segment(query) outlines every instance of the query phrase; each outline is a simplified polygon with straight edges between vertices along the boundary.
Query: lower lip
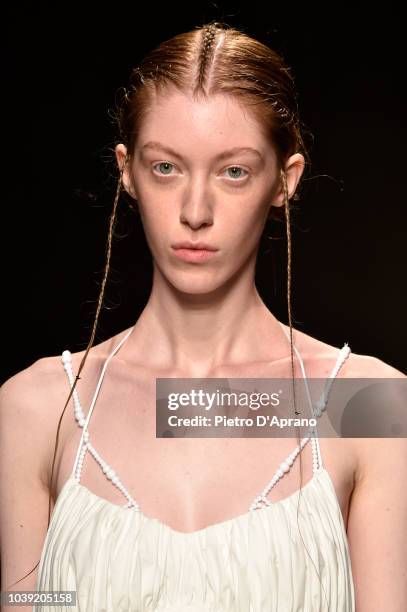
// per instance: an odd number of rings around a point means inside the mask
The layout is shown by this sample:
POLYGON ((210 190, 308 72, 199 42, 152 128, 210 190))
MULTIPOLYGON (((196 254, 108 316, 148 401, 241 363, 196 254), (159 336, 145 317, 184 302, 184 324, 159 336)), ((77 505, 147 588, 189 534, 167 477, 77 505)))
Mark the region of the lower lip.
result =
POLYGON ((194 262, 203 262, 208 260, 215 255, 216 251, 204 249, 196 249, 181 248, 177 249, 173 249, 175 255, 180 259, 185 261, 194 262))

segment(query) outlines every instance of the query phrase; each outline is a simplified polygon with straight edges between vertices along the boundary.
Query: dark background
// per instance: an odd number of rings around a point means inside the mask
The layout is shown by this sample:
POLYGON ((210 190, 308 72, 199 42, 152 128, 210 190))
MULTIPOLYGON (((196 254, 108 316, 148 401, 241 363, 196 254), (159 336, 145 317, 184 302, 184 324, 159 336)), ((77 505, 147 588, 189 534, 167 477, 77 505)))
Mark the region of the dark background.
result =
MULTIPOLYGON (((2 381, 41 357, 84 349, 90 334, 104 265, 108 220, 114 198, 115 174, 112 152, 117 137, 111 115, 117 89, 126 84, 131 69, 150 48, 178 33, 217 18, 262 40, 280 53, 291 68, 296 81, 302 119, 315 138, 310 151, 312 161, 293 231, 293 305, 294 327, 340 348, 347 341, 354 353, 373 355, 407 373, 405 315, 407 308, 405 275, 406 219, 404 136, 404 103, 401 92, 405 73, 402 21, 397 4, 318 5, 248 2, 197 2, 188 7, 177 3, 40 3, 15 4, 3 11, 3 146, 5 157, 3 182, 2 299, 3 308, 2 381)), ((123 237, 115 241, 109 287, 95 343, 133 324, 150 294, 151 264, 139 219, 122 200, 118 231, 123 237)), ((263 239, 256 280, 263 299, 276 316, 286 323, 286 241, 263 239)), ((266 235, 284 238, 284 227, 267 227, 266 235)))

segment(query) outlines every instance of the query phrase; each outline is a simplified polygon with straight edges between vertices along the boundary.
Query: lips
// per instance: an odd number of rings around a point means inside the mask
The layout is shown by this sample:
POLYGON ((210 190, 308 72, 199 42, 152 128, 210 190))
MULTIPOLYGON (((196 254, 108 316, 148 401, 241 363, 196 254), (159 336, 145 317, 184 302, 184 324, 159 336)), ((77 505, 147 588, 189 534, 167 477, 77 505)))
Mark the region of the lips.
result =
POLYGON ((185 248, 179 247, 173 249, 174 256, 185 262, 196 263, 203 263, 216 256, 216 250, 211 249, 207 248, 202 249, 196 248, 185 248))
POLYGON ((212 251, 218 251, 217 247, 201 241, 194 242, 188 241, 182 241, 172 245, 172 248, 177 249, 189 249, 193 250, 212 251))

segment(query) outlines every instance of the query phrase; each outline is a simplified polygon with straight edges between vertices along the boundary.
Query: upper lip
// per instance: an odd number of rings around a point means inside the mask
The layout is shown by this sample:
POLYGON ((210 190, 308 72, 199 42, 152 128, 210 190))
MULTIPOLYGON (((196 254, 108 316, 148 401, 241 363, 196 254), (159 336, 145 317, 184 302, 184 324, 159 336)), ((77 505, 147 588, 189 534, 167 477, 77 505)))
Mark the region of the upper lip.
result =
POLYGON ((173 248, 178 249, 184 248, 187 249, 194 249, 207 250, 214 251, 218 250, 216 247, 200 241, 197 242, 185 241, 184 241, 173 244, 173 248))

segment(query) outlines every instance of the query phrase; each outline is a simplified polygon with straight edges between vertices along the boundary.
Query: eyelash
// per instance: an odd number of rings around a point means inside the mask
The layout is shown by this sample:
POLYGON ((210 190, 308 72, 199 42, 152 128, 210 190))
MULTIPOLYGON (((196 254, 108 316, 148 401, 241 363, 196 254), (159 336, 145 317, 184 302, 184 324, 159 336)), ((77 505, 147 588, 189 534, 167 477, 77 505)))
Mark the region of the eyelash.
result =
MULTIPOLYGON (((236 183, 243 182, 243 180, 250 174, 247 170, 242 167, 238 165, 233 165, 226 168, 225 172, 230 169, 233 168, 237 168, 241 170, 247 174, 242 178, 236 179, 230 179, 233 180, 231 181, 236 183)), ((165 162, 159 162, 153 165, 153 170, 156 166, 160 166, 162 164, 167 164, 173 167, 176 167, 172 163, 164 161, 165 162)), ((168 176, 172 176, 170 175, 157 174, 161 177, 168 176)))

